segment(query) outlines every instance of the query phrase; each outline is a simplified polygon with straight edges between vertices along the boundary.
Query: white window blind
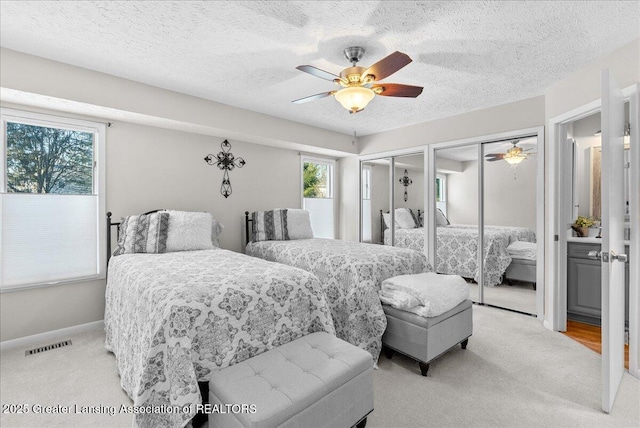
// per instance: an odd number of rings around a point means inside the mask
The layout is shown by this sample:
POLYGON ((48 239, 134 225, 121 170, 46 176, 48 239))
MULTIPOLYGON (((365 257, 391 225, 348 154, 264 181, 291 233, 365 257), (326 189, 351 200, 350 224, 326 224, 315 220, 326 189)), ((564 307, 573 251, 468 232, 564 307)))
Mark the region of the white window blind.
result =
POLYGON ((54 283, 58 281, 76 279, 98 275, 99 264, 97 219, 98 215, 98 195, 62 195, 17 193, 19 194, 3 194, 1 203, 2 217, 2 288, 30 284, 54 283))
POLYGON ((103 245, 104 229, 104 141, 105 126, 97 123, 2 108, 2 136, 0 192, 0 292, 63 282, 104 277, 105 266, 103 245), (42 160, 59 163, 45 171, 42 160))

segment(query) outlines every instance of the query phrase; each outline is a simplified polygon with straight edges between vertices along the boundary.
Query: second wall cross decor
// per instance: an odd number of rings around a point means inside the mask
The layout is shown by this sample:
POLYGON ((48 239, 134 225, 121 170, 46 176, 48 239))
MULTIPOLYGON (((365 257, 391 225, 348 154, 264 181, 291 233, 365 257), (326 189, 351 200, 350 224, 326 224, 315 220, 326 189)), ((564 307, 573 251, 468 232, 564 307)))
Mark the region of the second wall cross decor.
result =
POLYGON ((224 171, 220 192, 226 199, 231 195, 232 191, 229 175, 229 171, 233 170, 235 167, 242 168, 246 163, 242 157, 235 158, 235 156, 230 152, 231 148, 231 144, 225 139, 221 144, 222 151, 221 151, 215 156, 209 153, 204 159, 208 164, 217 166, 219 169, 224 171))
POLYGON ((408 198, 407 187, 412 184, 412 180, 409 178, 407 169, 404 170, 404 176, 398 181, 405 187, 404 194, 404 201, 407 202, 408 198))

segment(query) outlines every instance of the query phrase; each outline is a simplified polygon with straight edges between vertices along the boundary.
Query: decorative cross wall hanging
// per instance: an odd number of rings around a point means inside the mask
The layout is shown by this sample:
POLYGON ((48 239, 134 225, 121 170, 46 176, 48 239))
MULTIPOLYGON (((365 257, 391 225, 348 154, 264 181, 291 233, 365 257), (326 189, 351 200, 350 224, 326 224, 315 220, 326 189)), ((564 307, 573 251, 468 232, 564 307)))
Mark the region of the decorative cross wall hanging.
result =
POLYGON ((218 153, 215 157, 211 154, 209 154, 203 159, 210 165, 216 165, 219 169, 224 171, 224 173, 220 191, 223 196, 227 198, 231 195, 232 191, 229 175, 229 171, 233 170, 235 167, 242 168, 246 163, 243 158, 240 157, 236 159, 232 153, 230 153, 231 145, 226 139, 221 144, 222 151, 218 153))
POLYGON ((408 199, 407 188, 408 186, 412 184, 412 180, 408 177, 408 172, 405 168, 404 172, 404 176, 398 181, 405 187, 404 196, 404 200, 406 203, 408 199))

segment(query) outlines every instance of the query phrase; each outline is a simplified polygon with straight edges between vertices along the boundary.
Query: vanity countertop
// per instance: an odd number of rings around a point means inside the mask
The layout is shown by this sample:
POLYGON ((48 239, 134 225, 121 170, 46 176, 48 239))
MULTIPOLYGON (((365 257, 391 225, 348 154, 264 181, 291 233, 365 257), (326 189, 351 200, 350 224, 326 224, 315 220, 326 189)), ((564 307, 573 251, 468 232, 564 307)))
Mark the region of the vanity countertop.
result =
MULTIPOLYGON (((601 238, 591 237, 567 237, 567 242, 587 243, 592 244, 601 244, 601 238)), ((624 242, 625 245, 630 245, 630 241, 626 240, 624 242)))
POLYGON ((591 237, 567 237, 567 242, 591 243, 597 244, 601 244, 601 238, 591 237))

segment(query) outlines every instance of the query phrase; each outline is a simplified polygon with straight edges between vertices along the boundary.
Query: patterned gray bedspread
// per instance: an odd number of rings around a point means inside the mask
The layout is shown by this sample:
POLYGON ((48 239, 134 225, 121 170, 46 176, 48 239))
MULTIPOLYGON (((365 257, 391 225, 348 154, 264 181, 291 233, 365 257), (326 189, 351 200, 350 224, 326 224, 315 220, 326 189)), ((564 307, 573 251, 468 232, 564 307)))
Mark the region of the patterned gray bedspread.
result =
POLYGON ((115 354, 122 386, 133 401, 134 406, 191 406, 187 411, 135 414, 134 425, 141 427, 182 427, 195 415, 195 404, 202 402, 197 381, 208 381, 209 374, 315 331, 325 331, 335 334, 330 312, 319 279, 305 271, 280 264, 260 260, 224 249, 158 254, 124 254, 110 260, 105 313, 106 348, 115 354))
MULTIPOLYGON (((436 237, 436 272, 444 274, 455 274, 478 281, 477 244, 478 236, 477 225, 452 224, 452 225, 438 227, 436 237)), ((512 259, 506 249, 511 242, 519 241, 536 242, 535 232, 527 228, 503 226, 485 226, 484 243, 484 278, 486 286, 493 286, 501 283, 503 275, 512 259)), ((424 229, 420 228, 413 229, 395 229, 396 246, 403 248, 410 248, 422 251, 424 247, 424 229)), ((385 245, 389 245, 390 237, 389 231, 387 228, 384 239, 385 245)))
POLYGON ((376 362, 382 347, 381 339, 386 327, 386 320, 378 294, 383 280, 399 275, 426 272, 431 270, 424 254, 413 250, 372 244, 315 238, 284 241, 264 241, 247 244, 247 254, 301 268, 316 275, 322 284, 330 307, 337 336, 370 352, 376 362))

